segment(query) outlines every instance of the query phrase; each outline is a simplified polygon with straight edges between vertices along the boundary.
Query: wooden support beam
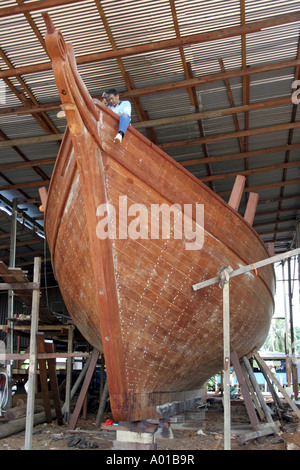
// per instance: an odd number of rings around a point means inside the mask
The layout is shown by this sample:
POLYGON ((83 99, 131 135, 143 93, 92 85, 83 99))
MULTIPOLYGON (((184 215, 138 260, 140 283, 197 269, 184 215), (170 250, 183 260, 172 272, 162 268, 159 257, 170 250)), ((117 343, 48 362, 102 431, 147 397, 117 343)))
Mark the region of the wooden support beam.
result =
POLYGON ((244 190, 245 182, 245 177, 239 174, 236 178, 233 189, 232 190, 230 198, 228 203, 233 209, 238 210, 242 195, 244 190))
POLYGON ((259 135, 264 134, 276 132, 284 130, 296 129, 300 127, 300 122, 292 122, 290 123, 284 123, 276 125, 267 126, 256 128, 240 131, 221 134, 216 134, 200 138, 186 139, 184 140, 167 142, 159 145, 160 149, 166 150, 172 148, 177 148, 210 143, 242 137, 247 136, 259 135))
POLYGON ((260 390, 259 386, 254 375, 252 368, 248 359, 245 355, 243 359, 245 366, 249 375, 250 380, 252 384, 258 399, 268 423, 273 424, 273 421, 272 416, 270 410, 267 405, 260 390))
POLYGON ((253 355, 257 362, 260 368, 262 368, 265 372, 271 379, 282 394, 291 408, 297 416, 299 420, 300 418, 300 411, 296 404, 291 399, 287 393, 284 388, 279 382, 274 374, 269 369, 264 361, 256 351, 253 355))
POLYGON ((288 150, 292 150, 300 148, 300 144, 296 144, 286 145, 257 150, 248 152, 244 152, 232 154, 225 155, 217 157, 207 157, 207 159, 201 158, 196 158, 191 160, 177 161, 184 167, 192 166, 200 164, 205 164, 206 162, 213 163, 221 162, 239 159, 250 158, 258 156, 267 155, 274 153, 281 152, 285 152, 288 150))
MULTIPOLYGON (((27 411, 25 430, 25 439, 24 450, 31 450, 32 444, 32 431, 34 420, 34 408, 35 392, 36 370, 37 364, 36 353, 37 355, 36 346, 36 335, 38 327, 39 301, 40 292, 38 290, 34 290, 32 294, 31 328, 30 341, 30 352, 29 365, 28 386, 27 411)), ((34 282, 40 282, 40 269, 41 265, 40 258, 34 258, 34 274, 33 278, 34 282)))
POLYGON ((256 413, 251 397, 249 390, 247 386, 243 372, 236 351, 231 351, 231 361, 236 374, 236 375, 243 397, 247 411, 251 425, 254 430, 258 429, 259 422, 256 413))
MULTIPOLYGON (((47 372, 46 361, 45 359, 38 359, 40 383, 41 387, 43 401, 46 418, 47 423, 52 423, 52 417, 50 403, 47 372)), ((37 353, 45 353, 44 333, 39 332, 36 336, 37 340, 37 353)))
MULTIPOLYGON (((77 390, 85 376, 86 373, 89 367, 92 357, 89 353, 89 355, 88 359, 86 362, 77 379, 75 383, 70 391, 70 397, 68 401, 72 400, 77 390)), ((68 405, 67 401, 66 401, 63 406, 62 409, 63 414, 65 415, 65 412, 68 405)))
MULTIPOLYGON (((40 159, 36 160, 28 161, 13 163, 9 163, 0 165, 0 172, 8 170, 20 169, 21 168, 36 167, 44 165, 54 165, 56 161, 56 158, 49 158, 45 159, 40 159)), ((22 203, 18 200, 18 204, 22 203)))
POLYGON ((247 204, 246 209, 244 216, 244 219, 251 225, 253 225, 253 221, 255 216, 257 206, 259 197, 259 194, 257 193, 250 192, 249 197, 247 204))
MULTIPOLYGON (((162 50, 177 48, 180 46, 184 46, 217 40, 224 38, 239 36, 242 34, 247 34, 254 33, 268 27, 296 22, 300 20, 300 12, 295 12, 267 18, 269 19, 250 22, 242 26, 234 26, 213 31, 205 32, 193 35, 183 36, 176 38, 153 42, 149 42, 145 44, 133 46, 97 53, 88 54, 77 58, 78 65, 81 64, 96 62, 109 59, 129 56, 162 50)), ((30 74, 52 69, 51 62, 43 63, 1 71, 0 78, 30 74)), ((20 12, 21 6, 0 8, 0 17, 10 16, 20 12)), ((46 10, 47 6, 38 6, 43 3, 44 5, 52 0, 46 0, 43 2, 36 2, 24 5, 24 11, 31 11, 42 8, 46 10)), ((295 65, 294 61, 287 61, 293 63, 285 66, 287 67, 295 65)), ((182 88, 189 86, 195 86, 184 84, 182 88)), ((272 64, 268 64, 265 69, 272 66, 272 64)), ((241 75, 246 70, 240 70, 241 75)), ((167 90, 173 89, 168 85, 167 90)), ((81 0, 72 0, 74 2, 81 0)))
MULTIPOLYGON (((183 123, 192 121, 196 121, 200 119, 206 119, 220 117, 245 112, 249 112, 253 110, 262 109, 269 107, 279 106, 289 104, 291 103, 291 98, 289 95, 288 97, 269 100, 243 105, 232 107, 212 110, 192 113, 181 115, 155 119, 147 120, 139 122, 132 122, 132 126, 137 129, 160 126, 178 123, 183 123)), ((33 114, 40 112, 46 112, 50 110, 61 109, 61 102, 54 102, 42 105, 19 107, 0 109, 0 116, 33 114)), ((10 166, 15 164, 7 164, 10 166)))
POLYGON ((108 386, 108 382, 106 381, 100 397, 99 406, 96 418, 96 423, 95 421, 96 426, 100 426, 103 416, 105 409, 106 402, 109 396, 108 386))
POLYGON ((0 9, 0 17, 6 17, 16 15, 23 13, 46 9, 63 5, 82 2, 82 0, 39 0, 33 3, 25 4, 21 6, 14 6, 4 7, 0 9))
POLYGON ((13 147, 23 145, 31 145, 37 143, 44 143, 56 141, 61 140, 63 139, 64 133, 61 133, 57 134, 53 134, 34 137, 29 137, 13 139, 4 140, 4 141, 0 140, 0 148, 13 147))
MULTIPOLYGON (((284 169, 291 168, 296 166, 300 167, 300 161, 295 161, 286 163, 267 166, 255 168, 239 171, 240 172, 221 173, 210 176, 200 177, 199 180, 203 182, 207 182, 236 177, 239 174, 245 176, 262 173, 269 172, 280 169, 284 169)), ((247 161, 247 157, 246 158, 247 161)))
POLYGON ((249 390, 252 401, 260 419, 262 421, 265 419, 264 414, 261 407, 251 382, 245 366, 243 362, 242 361, 241 366, 242 370, 245 381, 247 385, 248 390, 249 390))
MULTIPOLYGON (((64 412, 64 421, 68 424, 70 417, 71 393, 72 371, 72 359, 70 356, 67 360, 66 373, 66 384, 65 399, 65 403, 63 408, 64 412)), ((68 338, 68 353, 71 353, 73 351, 74 333, 74 327, 73 325, 69 325, 68 338)))
POLYGON ((100 351, 96 349, 94 349, 92 353, 92 358, 88 369, 86 374, 82 388, 77 401, 75 409, 71 417, 70 423, 69 425, 69 429, 74 430, 83 404, 83 402, 86 396, 88 388, 96 366, 99 357, 100 351))
MULTIPOLYGON (((48 372, 50 383, 51 390, 56 414, 57 421, 59 425, 63 425, 63 418, 60 403, 59 391, 58 386, 56 370, 56 360, 47 358, 48 368, 48 372)), ((54 348, 53 343, 44 342, 44 345, 46 353, 54 353, 54 348)))

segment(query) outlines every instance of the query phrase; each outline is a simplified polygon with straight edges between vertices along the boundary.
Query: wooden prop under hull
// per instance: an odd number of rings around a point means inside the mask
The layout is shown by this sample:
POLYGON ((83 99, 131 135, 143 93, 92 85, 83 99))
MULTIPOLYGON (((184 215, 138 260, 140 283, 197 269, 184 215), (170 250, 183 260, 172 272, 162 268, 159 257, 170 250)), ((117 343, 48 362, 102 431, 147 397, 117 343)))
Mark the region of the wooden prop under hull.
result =
MULTIPOLYGON (((61 35, 44 14, 47 26, 46 42, 68 124, 51 180, 45 211, 45 231, 52 258, 53 268, 68 310, 78 328, 92 346, 104 352, 112 412, 115 420, 130 421, 162 417, 165 403, 176 403, 201 397, 203 384, 215 373, 221 370, 223 361, 222 292, 219 286, 212 286, 201 292, 193 292, 192 285, 215 276, 221 267, 230 265, 233 269, 266 258, 268 254, 259 236, 240 215, 208 188, 132 127, 128 129, 121 145, 113 144, 113 138, 118 128, 118 117, 105 106, 90 97, 78 74, 71 46, 66 46, 61 35), (170 238, 162 236, 166 226, 161 223, 159 237, 149 234, 150 220, 154 207, 164 207, 166 214, 171 205, 175 212, 170 238), (181 227, 174 222, 185 215, 185 207, 204 207, 204 224, 193 214, 185 219, 191 224, 190 231, 180 238, 174 227, 181 227), (102 231, 107 213, 110 217, 110 236, 104 237, 102 231)), ((231 316, 231 347, 241 357, 260 347, 267 335, 273 310, 274 276, 273 268, 269 266, 260 270, 259 275, 248 274, 232 280, 230 294, 231 316)), ((156 218, 154 228, 159 225, 156 218)))

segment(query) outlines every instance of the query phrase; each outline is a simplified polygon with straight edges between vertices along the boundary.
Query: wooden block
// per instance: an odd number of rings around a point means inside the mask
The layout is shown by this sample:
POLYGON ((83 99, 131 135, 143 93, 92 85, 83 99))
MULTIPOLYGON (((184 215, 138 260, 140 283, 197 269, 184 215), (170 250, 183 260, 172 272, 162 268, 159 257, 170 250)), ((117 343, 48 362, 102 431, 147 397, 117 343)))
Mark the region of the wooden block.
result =
POLYGON ((48 196, 46 187, 41 187, 40 189, 39 187, 39 192, 42 204, 43 209, 40 210, 43 211, 46 209, 47 201, 48 196))
POLYGON ((113 449, 118 450, 157 450, 157 444, 153 443, 145 443, 131 442, 119 441, 115 440, 114 442, 113 440, 113 449))

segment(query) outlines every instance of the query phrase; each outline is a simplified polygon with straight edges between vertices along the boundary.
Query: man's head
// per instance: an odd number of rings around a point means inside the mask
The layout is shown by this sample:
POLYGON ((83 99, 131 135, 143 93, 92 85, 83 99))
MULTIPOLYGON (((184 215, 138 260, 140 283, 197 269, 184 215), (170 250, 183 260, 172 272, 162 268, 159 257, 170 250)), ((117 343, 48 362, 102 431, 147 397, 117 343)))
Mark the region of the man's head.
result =
POLYGON ((107 89, 106 94, 107 100, 109 105, 116 106, 120 101, 119 93, 118 93, 116 89, 113 88, 108 90, 107 89))

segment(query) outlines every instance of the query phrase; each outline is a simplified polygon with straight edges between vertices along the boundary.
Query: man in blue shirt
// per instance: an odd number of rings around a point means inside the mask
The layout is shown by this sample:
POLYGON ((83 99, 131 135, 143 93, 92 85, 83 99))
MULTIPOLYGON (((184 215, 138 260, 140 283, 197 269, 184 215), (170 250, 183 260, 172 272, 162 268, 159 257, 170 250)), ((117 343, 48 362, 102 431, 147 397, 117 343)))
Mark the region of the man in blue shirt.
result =
POLYGON ((118 132, 114 139, 114 143, 121 143, 127 129, 130 123, 131 119, 131 105, 129 101, 125 101, 121 100, 119 94, 116 89, 113 88, 106 91, 106 98, 108 102, 108 107, 114 112, 119 115, 119 127, 118 132))

